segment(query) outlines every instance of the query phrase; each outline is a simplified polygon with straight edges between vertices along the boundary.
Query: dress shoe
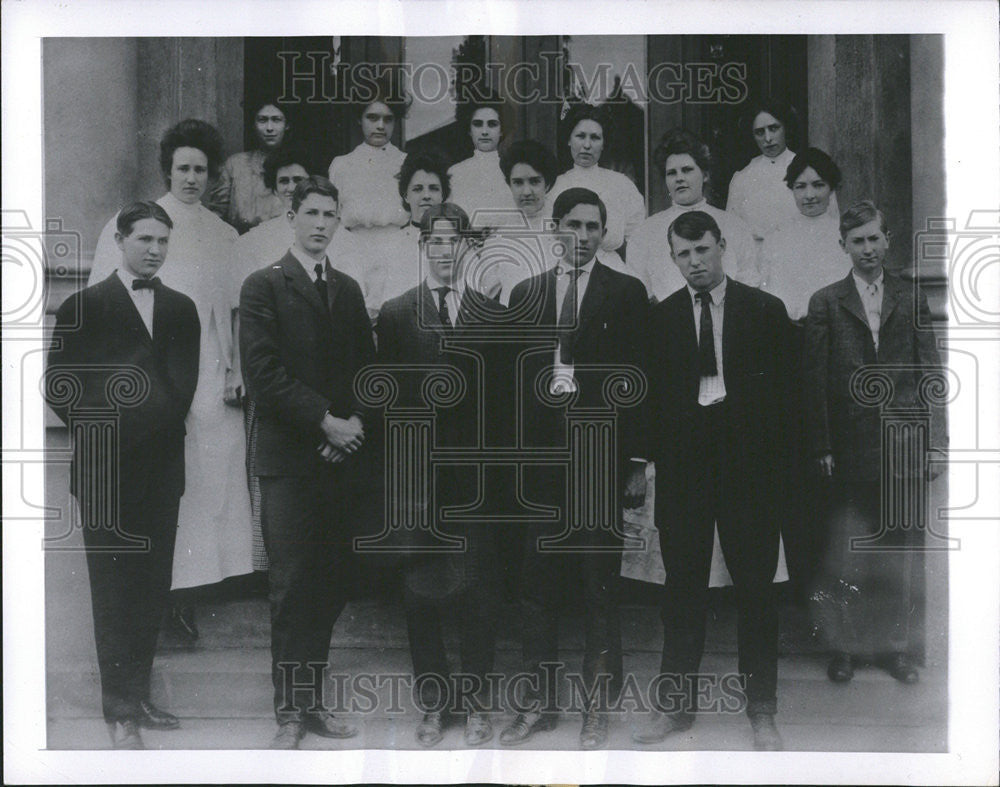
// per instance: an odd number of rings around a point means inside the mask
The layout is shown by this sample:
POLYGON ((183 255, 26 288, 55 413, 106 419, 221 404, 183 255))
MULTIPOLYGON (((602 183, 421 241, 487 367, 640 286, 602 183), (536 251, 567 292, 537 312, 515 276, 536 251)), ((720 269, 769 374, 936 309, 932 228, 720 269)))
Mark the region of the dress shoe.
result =
POLYGON ((600 712, 595 710, 591 710, 585 713, 579 739, 581 748, 586 749, 598 749, 607 743, 609 722, 607 713, 600 712))
POLYGON ((539 712, 530 712, 526 714, 518 714, 513 722, 501 732, 499 740, 502 745, 517 745, 526 741, 536 732, 552 729, 555 725, 555 720, 539 712))
POLYGON ((358 732, 358 728, 350 723, 336 718, 333 714, 326 713, 305 716, 305 731, 313 733, 322 737, 343 739, 355 736, 358 732))
POLYGON ((180 725, 180 721, 176 716, 158 708, 148 701, 139 701, 139 713, 137 717, 138 725, 147 729, 166 730, 177 729, 180 725))
POLYGON ((898 681, 905 684, 913 684, 919 681, 919 674, 907 655, 898 651, 880 659, 880 665, 894 678, 898 681))
POLYGON ((443 738, 443 717, 441 712, 428 712, 423 715, 423 719, 418 725, 415 732, 417 741, 420 745, 428 748, 433 746, 440 742, 443 738))
POLYGON ((490 719, 485 713, 477 712, 470 712, 467 719, 463 737, 467 746, 478 746, 492 740, 494 732, 490 719))
POLYGON ((776 727, 773 714, 765 713, 751 715, 750 719, 754 735, 754 749, 760 751, 780 751, 784 749, 782 739, 776 727))
POLYGON ((277 732, 272 740, 269 748, 275 750, 293 750, 299 748, 299 743, 304 733, 303 723, 299 721, 289 721, 279 725, 277 732))
POLYGON ((828 666, 827 673, 830 680, 835 683, 846 683, 852 680, 854 673, 854 665, 851 655, 844 653, 836 653, 832 658, 828 666))
POLYGON ((180 635, 193 642, 198 640, 200 634, 195 619, 195 608, 190 605, 175 605, 171 607, 170 620, 171 627, 180 635))
POLYGON ((144 743, 141 737, 138 725, 134 720, 128 719, 108 723, 108 728, 113 748, 125 750, 140 750, 145 749, 144 743))
POLYGON ((672 733, 686 731, 693 725, 693 719, 688 715, 659 712, 655 718, 642 727, 633 731, 632 736, 633 741, 644 744, 659 743, 672 733))

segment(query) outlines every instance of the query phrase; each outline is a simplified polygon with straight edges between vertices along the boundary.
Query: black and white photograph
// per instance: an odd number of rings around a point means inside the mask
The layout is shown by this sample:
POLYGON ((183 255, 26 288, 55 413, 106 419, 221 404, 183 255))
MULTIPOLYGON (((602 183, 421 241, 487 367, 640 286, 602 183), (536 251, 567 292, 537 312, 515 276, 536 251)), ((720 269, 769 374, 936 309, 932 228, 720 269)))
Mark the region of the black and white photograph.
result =
POLYGON ((572 783, 998 783, 1000 424, 1000 135, 997 6, 980 2, 656 3, 621 2, 130 3, 3 5, 4 747, 11 782, 572 783))

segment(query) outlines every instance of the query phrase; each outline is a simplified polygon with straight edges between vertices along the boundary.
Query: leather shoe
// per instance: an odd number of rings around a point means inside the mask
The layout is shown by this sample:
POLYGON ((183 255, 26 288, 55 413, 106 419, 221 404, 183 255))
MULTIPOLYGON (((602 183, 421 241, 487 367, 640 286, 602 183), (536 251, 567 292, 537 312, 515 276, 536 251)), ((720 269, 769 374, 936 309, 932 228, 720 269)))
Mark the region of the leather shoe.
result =
POLYGON ((137 722, 139 726, 147 729, 166 730, 177 729, 180 725, 180 721, 176 716, 158 708, 148 701, 140 701, 137 722))
POLYGON ((479 712, 470 712, 467 718, 464 734, 464 741, 467 746, 478 746, 492 740, 494 732, 490 719, 485 713, 479 712))
POLYGON ((145 749, 144 743, 141 737, 138 725, 134 720, 127 719, 108 723, 108 729, 112 744, 113 749, 132 750, 140 750, 145 749))
POLYGON ((358 734, 358 728, 349 722, 343 721, 328 713, 306 716, 304 726, 307 731, 326 738, 349 738, 358 734))
POLYGON ((513 722, 501 732, 499 740, 502 745, 517 745, 526 741, 536 732, 552 729, 555 725, 555 720, 539 712, 530 712, 526 714, 518 714, 513 722))
POLYGON ((586 749, 598 749, 607 743, 609 722, 607 714, 595 710, 591 710, 585 713, 579 739, 581 748, 586 749))
POLYGON ((661 742, 671 733, 687 731, 693 725, 693 719, 689 716, 680 714, 660 712, 655 718, 642 727, 633 731, 632 736, 633 741, 643 744, 651 744, 661 742))
POLYGON ((854 673, 854 665, 851 655, 844 653, 836 653, 831 659, 828 666, 827 673, 830 680, 835 683, 846 683, 852 680, 854 673))
POLYGON ((763 713, 752 715, 750 719, 754 735, 754 749, 760 751, 780 751, 784 749, 782 739, 776 727, 773 714, 763 713))
POLYGON ((443 738, 443 717, 441 712, 428 712, 423 715, 423 719, 418 725, 416 729, 416 739, 420 745, 428 748, 433 746, 440 742, 443 738))
POLYGON ((277 732, 272 740, 269 748, 275 750, 293 750, 299 748, 299 742, 303 736, 304 732, 303 723, 299 721, 289 721, 279 725, 277 732))
POLYGON ((197 641, 200 635, 195 619, 195 608, 190 605, 175 605, 171 607, 170 622, 174 630, 191 641, 197 641))
POLYGON ((905 684, 913 684, 918 682, 919 678, 919 674, 907 655, 905 653, 897 652, 889 655, 882 660, 882 666, 890 675, 898 681, 905 684))

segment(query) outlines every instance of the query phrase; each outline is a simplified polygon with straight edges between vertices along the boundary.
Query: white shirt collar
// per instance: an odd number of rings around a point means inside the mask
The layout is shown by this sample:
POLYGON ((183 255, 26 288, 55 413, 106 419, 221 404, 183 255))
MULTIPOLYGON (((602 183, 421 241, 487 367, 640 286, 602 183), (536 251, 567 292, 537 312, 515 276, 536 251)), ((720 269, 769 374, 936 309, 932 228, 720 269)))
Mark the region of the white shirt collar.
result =
POLYGON ((131 290, 133 282, 141 278, 132 273, 122 262, 118 269, 118 275, 127 289, 131 290))
MULTIPOLYGON (((582 266, 579 266, 580 273, 578 277, 591 274, 597 261, 597 257, 596 254, 589 262, 582 266)), ((568 274, 574 267, 570 265, 564 265, 561 260, 556 268, 557 276, 563 276, 568 274)))
POLYGON ((472 157, 480 162, 485 162, 489 161, 491 162, 499 160, 499 154, 498 150, 488 151, 482 151, 477 148, 474 148, 472 157))
POLYGON ((311 279, 315 277, 315 264, 322 264, 325 271, 328 260, 325 254, 323 260, 316 260, 301 250, 293 243, 289 250, 302 266, 311 279))
MULTIPOLYGON (((724 276, 721 282, 709 292, 712 303, 718 305, 723 303, 725 297, 728 277, 724 276)), ((686 285, 693 302, 697 304, 698 298, 697 299, 698 292, 690 284, 686 285)))
POLYGON ((464 278, 460 277, 450 284, 443 282, 435 276, 429 270, 425 280, 426 285, 432 292, 439 288, 444 286, 448 287, 458 295, 460 299, 464 296, 465 285, 464 278))
POLYGON ((870 284, 875 284, 879 290, 882 288, 884 281, 884 267, 880 272, 877 278, 873 281, 869 282, 862 278, 852 266, 851 272, 854 279, 855 285, 860 294, 865 294, 870 284))

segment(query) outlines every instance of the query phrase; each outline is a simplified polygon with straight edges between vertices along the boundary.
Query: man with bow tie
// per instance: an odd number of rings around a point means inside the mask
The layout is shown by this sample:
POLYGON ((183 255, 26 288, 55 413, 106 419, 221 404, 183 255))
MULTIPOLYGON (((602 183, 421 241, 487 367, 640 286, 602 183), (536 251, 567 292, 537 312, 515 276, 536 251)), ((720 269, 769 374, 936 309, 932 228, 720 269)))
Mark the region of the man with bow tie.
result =
POLYGON ((115 748, 144 748, 139 728, 172 729, 179 726, 178 718, 154 706, 150 699, 150 678, 160 623, 168 602, 179 501, 184 490, 184 424, 198 378, 200 327, 195 304, 185 295, 164 286, 155 275, 165 260, 173 222, 157 203, 141 202, 124 207, 117 219, 115 240, 121 252, 121 266, 105 279, 70 296, 59 308, 46 370, 46 397, 53 410, 70 427, 73 444, 70 490, 79 503, 88 565, 104 716, 115 748), (113 413, 118 440, 102 430, 101 417, 113 413))
POLYGON ((333 267, 326 252, 339 220, 337 190, 325 177, 310 177, 297 184, 288 216, 296 240, 283 258, 249 276, 242 286, 240 301, 240 349, 247 390, 257 405, 258 437, 252 472, 261 478, 262 529, 269 560, 273 697, 278 729, 271 748, 295 749, 306 731, 325 737, 344 738, 356 735, 357 728, 325 711, 323 687, 333 626, 345 606, 352 567, 350 511, 355 476, 366 436, 366 411, 354 395, 355 374, 375 358, 371 326, 358 282, 333 267))

